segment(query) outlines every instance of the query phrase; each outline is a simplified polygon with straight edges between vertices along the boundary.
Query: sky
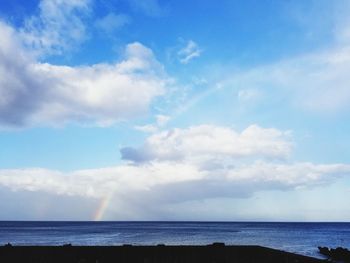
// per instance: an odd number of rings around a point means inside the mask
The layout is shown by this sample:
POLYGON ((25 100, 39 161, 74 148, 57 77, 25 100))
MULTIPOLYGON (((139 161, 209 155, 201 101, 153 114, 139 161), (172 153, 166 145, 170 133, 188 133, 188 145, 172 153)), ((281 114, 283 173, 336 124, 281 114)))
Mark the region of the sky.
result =
POLYGON ((345 0, 267 0, 177 1, 155 0, 0 0, 0 220, 157 220, 244 221, 350 221, 350 73, 350 2, 345 0))

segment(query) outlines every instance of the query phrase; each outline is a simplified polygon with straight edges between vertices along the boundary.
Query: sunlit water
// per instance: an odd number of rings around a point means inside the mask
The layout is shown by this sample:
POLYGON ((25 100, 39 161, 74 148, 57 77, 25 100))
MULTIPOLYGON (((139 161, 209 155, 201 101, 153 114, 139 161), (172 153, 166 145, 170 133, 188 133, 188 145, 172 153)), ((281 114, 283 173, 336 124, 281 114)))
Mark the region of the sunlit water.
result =
POLYGON ((12 243, 14 245, 62 245, 68 243, 75 245, 119 245, 123 244, 148 245, 164 244, 169 245, 204 245, 216 242, 223 242, 229 245, 259 245, 321 258, 318 252, 317 246, 339 247, 338 246, 350 248, 350 223, 283 223, 211 222, 0 222, 0 244, 12 243))

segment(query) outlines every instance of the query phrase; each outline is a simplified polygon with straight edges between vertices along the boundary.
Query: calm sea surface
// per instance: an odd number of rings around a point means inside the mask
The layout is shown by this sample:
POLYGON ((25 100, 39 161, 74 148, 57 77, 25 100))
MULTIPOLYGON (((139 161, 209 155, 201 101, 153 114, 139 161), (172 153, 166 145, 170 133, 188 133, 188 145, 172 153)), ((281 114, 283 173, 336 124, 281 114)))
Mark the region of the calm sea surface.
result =
POLYGON ((321 257, 318 253, 317 246, 336 247, 340 246, 350 248, 350 223, 267 223, 233 222, 119 222, 10 222, 0 221, 0 244, 11 243, 15 245, 62 245, 68 243, 75 245, 119 245, 124 244, 147 245, 163 244, 170 245, 195 245, 210 244, 214 242, 221 242, 234 245, 260 245, 316 257, 321 257))

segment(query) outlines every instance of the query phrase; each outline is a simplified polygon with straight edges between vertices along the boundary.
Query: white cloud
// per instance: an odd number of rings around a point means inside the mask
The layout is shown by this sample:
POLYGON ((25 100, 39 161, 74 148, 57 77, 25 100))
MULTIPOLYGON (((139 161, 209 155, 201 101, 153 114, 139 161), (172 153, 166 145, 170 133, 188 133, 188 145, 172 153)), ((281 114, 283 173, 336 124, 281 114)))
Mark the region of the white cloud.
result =
POLYGON ((65 51, 75 47, 85 40, 87 36, 86 23, 85 19, 91 11, 91 0, 41 0, 39 4, 39 14, 26 19, 24 27, 20 31, 20 35, 26 45, 40 55, 61 54, 65 51))
POLYGON ((131 18, 124 14, 120 14, 110 13, 105 16, 99 19, 95 22, 95 26, 100 30, 104 31, 105 33, 110 34, 114 33, 115 31, 128 24, 131 22, 131 18))
POLYGON ((148 124, 144 125, 138 125, 134 127, 136 130, 147 133, 153 133, 158 131, 158 129, 156 125, 151 124, 148 124))
POLYGON ((276 129, 265 129, 255 125, 250 126, 240 133, 230 128, 207 125, 195 126, 186 129, 174 129, 154 134, 147 138, 143 146, 138 149, 128 147, 121 150, 123 158, 137 162, 142 162, 152 160, 185 160, 192 159, 201 161, 208 159, 214 159, 252 157, 281 158, 286 158, 291 152, 292 145, 288 138, 288 132, 282 132, 276 129))
POLYGON ((327 184, 338 177, 350 173, 350 165, 339 164, 317 165, 309 163, 280 164, 261 162, 255 162, 255 163, 241 167, 240 169, 228 171, 227 177, 231 180, 247 180, 253 183, 257 181, 275 183, 288 187, 306 187, 309 185, 316 185, 327 184))
POLYGON ((181 182, 200 178, 200 172, 196 171, 194 167, 181 164, 169 163, 158 163, 154 164, 149 164, 142 166, 123 165, 115 167, 86 170, 80 170, 69 173, 64 173, 39 168, 29 169, 0 170, 0 185, 16 190, 39 191, 54 193, 60 195, 73 195, 98 198, 103 197, 112 192, 116 194, 127 194, 132 191, 142 191, 147 190, 156 185, 181 182), (163 176, 165 171, 168 176, 163 176))
POLYGON ((178 54, 178 58, 181 64, 187 64, 192 60, 200 56, 202 52, 203 51, 199 48, 197 43, 191 40, 189 40, 184 48, 180 49, 177 54, 178 54))
POLYGON ((37 104, 36 101, 39 90, 36 84, 36 76, 32 76, 31 72, 31 59, 22 48, 20 44, 15 31, 10 27, 0 21, 0 35, 2 36, 2 40, 0 43, 0 123, 17 124, 22 123, 22 116, 34 110, 37 104), (27 100, 30 96, 32 100, 27 100))
POLYGON ((159 215, 166 215, 171 218, 171 212, 167 209, 174 204, 183 204, 186 208, 186 203, 196 200, 208 200, 218 198, 248 198, 258 192, 276 190, 289 191, 302 188, 307 189, 317 187, 326 186, 344 176, 350 175, 350 165, 342 164, 317 164, 301 162, 293 162, 271 159, 271 157, 284 157, 289 154, 291 145, 287 133, 274 129, 264 129, 257 126, 250 126, 242 132, 238 133, 229 128, 203 125, 181 130, 166 131, 150 136, 144 144, 154 147, 151 158, 147 161, 140 162, 133 156, 134 163, 123 163, 114 167, 63 172, 37 168, 0 170, 0 187, 21 193, 33 192, 43 195, 55 195, 67 198, 76 197, 85 200, 111 200, 108 209, 108 218, 113 219, 148 218, 159 219, 159 215), (246 157, 244 161, 238 160, 242 156, 246 157), (122 212, 126 207, 128 212, 122 212))
POLYGON ((39 64, 36 68, 41 74, 46 75, 52 84, 56 84, 47 99, 47 102, 42 104, 42 111, 35 114, 40 120, 53 121, 63 119, 74 120, 85 119, 99 122, 116 121, 124 118, 128 118, 146 112, 153 97, 163 94, 166 83, 166 78, 162 79, 162 68, 154 58, 152 51, 145 47, 139 43, 133 43, 126 46, 126 55, 125 60, 115 64, 101 64, 85 67, 68 67, 54 66, 47 64, 39 64))
MULTIPOLYGON (((123 59, 113 63, 105 63, 83 66, 61 66, 39 62, 38 57, 52 54, 59 55, 75 47, 86 39, 86 30, 85 19, 91 11, 91 0, 42 0, 39 4, 39 14, 26 19, 23 27, 17 30, 0 20, 0 32, 2 39, 0 46, 0 126, 46 125, 60 125, 71 122, 105 126, 110 125, 118 121, 145 114, 154 98, 164 93, 166 85, 171 81, 166 75, 162 66, 155 58, 152 51, 138 42, 132 43, 126 46, 123 59)), ((111 14, 96 23, 105 30, 111 30, 128 22, 127 16, 111 14)))
POLYGON ((0 186, 19 192, 27 191, 34 192, 40 192, 65 196, 77 196, 77 197, 98 199, 111 196, 113 201, 111 209, 116 211, 113 218, 118 218, 120 206, 127 207, 132 211, 135 207, 144 206, 152 208, 156 214, 152 215, 157 216, 161 209, 169 204, 223 197, 238 198, 246 198, 259 191, 274 190, 290 190, 298 188, 314 187, 328 184, 345 175, 350 175, 350 166, 342 164, 318 165, 309 163, 277 164, 262 162, 254 162, 253 164, 230 167, 217 171, 199 169, 196 165, 177 162, 152 162, 137 166, 127 165, 99 169, 83 170, 66 173, 41 169, 26 169, 0 170, 0 186))
POLYGON ((164 71, 162 65, 156 60, 151 50, 139 43, 133 43, 126 46, 124 59, 114 64, 99 64, 88 66, 59 66, 38 62, 28 54, 21 44, 21 39, 13 28, 0 22, 0 30, 3 40, 0 44, 0 69, 1 73, 0 78, 0 122, 5 125, 48 124, 60 125, 72 121, 98 124, 103 125, 109 124, 147 112, 149 105, 154 97, 162 95, 169 80, 164 71))

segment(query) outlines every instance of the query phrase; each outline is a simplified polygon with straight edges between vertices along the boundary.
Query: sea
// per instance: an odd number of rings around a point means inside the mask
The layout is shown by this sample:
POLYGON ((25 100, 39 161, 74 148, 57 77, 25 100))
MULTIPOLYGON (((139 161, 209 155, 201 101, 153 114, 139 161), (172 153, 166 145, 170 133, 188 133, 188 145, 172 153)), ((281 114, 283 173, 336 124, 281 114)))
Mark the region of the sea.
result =
POLYGON ((79 245, 121 245, 125 244, 138 245, 155 245, 159 244, 172 245, 205 245, 220 241, 228 245, 258 245, 319 258, 324 258, 318 252, 318 246, 337 247, 343 247, 350 248, 350 223, 294 223, 260 222, 54 222, 50 221, 40 222, 27 221, 23 222, 17 221, 0 221, 0 245, 10 243, 14 245, 62 245, 66 244, 79 245))

